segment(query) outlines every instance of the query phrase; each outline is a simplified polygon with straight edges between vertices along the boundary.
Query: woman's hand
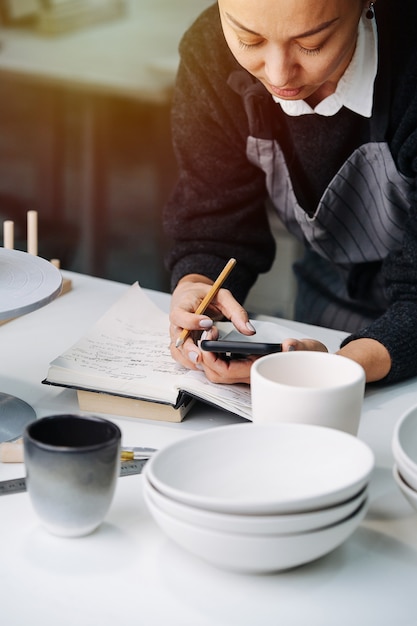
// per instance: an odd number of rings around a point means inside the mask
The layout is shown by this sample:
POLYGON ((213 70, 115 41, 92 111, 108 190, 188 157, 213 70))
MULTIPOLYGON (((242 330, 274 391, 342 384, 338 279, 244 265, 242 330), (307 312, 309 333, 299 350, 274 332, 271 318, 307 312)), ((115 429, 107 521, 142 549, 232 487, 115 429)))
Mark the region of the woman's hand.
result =
MULTIPOLYGON (((232 384, 235 383, 250 383, 250 369, 253 363, 260 356, 250 356, 240 359, 225 360, 216 353, 201 351, 196 362, 196 366, 204 370, 207 377, 211 382, 232 384)), ((288 338, 282 342, 282 351, 306 350, 310 350, 327 352, 327 348, 321 342, 308 338, 300 340, 288 338)), ((218 339, 218 330, 214 328, 204 334, 204 339, 218 339)))
POLYGON ((181 280, 172 294, 170 316, 170 350, 174 359, 189 369, 201 368, 201 352, 196 343, 203 331, 211 328, 214 320, 225 318, 231 321, 239 332, 245 335, 252 335, 256 332, 249 320, 248 314, 227 289, 220 289, 205 314, 197 316, 194 312, 209 291, 212 283, 207 277, 199 275, 188 275, 181 280), (180 347, 175 346, 183 329, 189 330, 191 334, 180 347))
POLYGON ((366 376, 366 383, 375 382, 380 380, 387 376, 391 368, 391 358, 387 348, 377 341, 369 338, 360 338, 349 342, 336 353, 349 358, 359 363, 364 368, 366 376))
MULTIPOLYGON (((247 336, 253 335, 255 330, 249 320, 247 312, 235 299, 227 289, 220 289, 205 315, 196 315, 194 312, 209 290, 212 283, 208 278, 200 275, 190 275, 183 278, 178 284, 172 295, 170 317, 170 348, 173 358, 182 365, 189 369, 198 369, 203 370, 210 381, 218 383, 250 383, 250 367, 257 357, 226 361, 214 353, 205 352, 201 351, 198 345, 202 332, 206 331, 205 338, 210 339, 218 339, 218 331, 213 325, 213 320, 225 318, 231 321, 239 332, 247 336), (190 330, 190 335, 181 346, 177 347, 176 343, 181 333, 184 328, 190 330)), ((289 338, 283 341, 283 351, 294 350, 310 350, 327 351, 326 347, 319 342, 311 339, 298 340, 289 338)))
MULTIPOLYGON (((207 277, 199 275, 189 275, 182 279, 173 293, 171 303, 170 321, 171 353, 175 360, 189 369, 200 369, 204 371, 208 379, 217 383, 250 383, 250 367, 257 357, 249 357, 245 359, 226 361, 214 353, 202 352, 198 346, 198 341, 203 331, 210 331, 206 338, 217 339, 217 329, 213 328, 213 320, 225 318, 230 320, 243 335, 253 335, 255 331, 244 308, 239 304, 228 290, 221 288, 205 315, 196 315, 194 312, 213 284, 207 277), (176 342, 184 327, 192 332, 181 347, 176 348, 176 342)), ((389 372, 391 365, 390 355, 385 347, 375 340, 363 338, 352 341, 342 348, 336 353, 353 359, 365 368, 367 382, 377 381, 385 377, 389 372)), ((300 350, 327 351, 326 346, 319 341, 307 338, 300 340, 289 338, 282 341, 283 351, 300 350)))

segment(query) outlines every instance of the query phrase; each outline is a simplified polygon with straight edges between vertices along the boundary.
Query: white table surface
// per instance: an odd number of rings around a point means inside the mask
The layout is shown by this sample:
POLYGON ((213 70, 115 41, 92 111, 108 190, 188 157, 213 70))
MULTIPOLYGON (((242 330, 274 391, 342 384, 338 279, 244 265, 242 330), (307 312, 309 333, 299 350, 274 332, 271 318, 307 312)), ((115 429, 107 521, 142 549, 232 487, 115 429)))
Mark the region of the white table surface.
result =
MULTIPOLYGON (((367 390, 359 436, 371 446, 376 456, 376 468, 372 478, 370 510, 362 524, 343 546, 318 561, 288 572, 265 576, 239 575, 215 569, 177 547, 157 527, 143 502, 141 475, 120 478, 115 498, 105 523, 91 536, 80 539, 60 539, 48 534, 41 528, 26 493, 0 496, 0 615, 3 626, 27 626, 35 622, 47 626, 113 626, 118 623, 166 626, 277 626, 342 626, 363 625, 412 626, 416 619, 415 584, 417 576, 417 515, 397 489, 392 476, 391 436, 396 420, 410 406, 417 402, 417 382, 413 380, 384 390, 367 390)), ((65 272, 73 281, 73 290, 41 309, 0 327, 0 390, 16 395, 33 406, 39 416, 78 411, 74 392, 41 385, 50 361, 78 339, 128 286, 100 279, 65 272)), ((144 445, 158 448, 201 429, 243 421, 209 407, 198 406, 181 425, 114 417, 121 428, 125 445, 144 445)), ((334 350, 343 334, 280 320, 284 324, 321 339, 334 350)), ((24 475, 23 464, 0 464, 0 481, 24 475)), ((163 307, 167 306, 168 296, 153 292, 154 299, 163 307)))

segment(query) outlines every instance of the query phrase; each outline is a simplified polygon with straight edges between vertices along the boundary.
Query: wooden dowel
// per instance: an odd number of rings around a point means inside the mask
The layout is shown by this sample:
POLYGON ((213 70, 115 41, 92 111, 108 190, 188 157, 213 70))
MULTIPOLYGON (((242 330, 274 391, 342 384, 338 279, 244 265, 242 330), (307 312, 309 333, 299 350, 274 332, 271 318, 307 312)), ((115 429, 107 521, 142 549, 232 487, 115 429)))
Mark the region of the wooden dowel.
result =
POLYGON ((27 212, 27 252, 36 256, 38 255, 38 214, 36 210, 31 210, 27 212))
POLYGON ((10 249, 14 249, 14 222, 10 220, 6 220, 3 224, 3 244, 4 248, 10 249))

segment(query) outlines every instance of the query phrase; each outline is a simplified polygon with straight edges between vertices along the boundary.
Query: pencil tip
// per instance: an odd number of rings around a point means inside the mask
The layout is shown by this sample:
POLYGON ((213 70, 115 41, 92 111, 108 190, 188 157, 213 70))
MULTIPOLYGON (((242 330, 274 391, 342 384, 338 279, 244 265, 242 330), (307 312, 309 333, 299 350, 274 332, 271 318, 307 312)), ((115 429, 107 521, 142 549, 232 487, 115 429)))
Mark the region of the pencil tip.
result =
POLYGON ((175 347, 178 348, 183 344, 183 340, 179 338, 178 338, 175 344, 175 347))

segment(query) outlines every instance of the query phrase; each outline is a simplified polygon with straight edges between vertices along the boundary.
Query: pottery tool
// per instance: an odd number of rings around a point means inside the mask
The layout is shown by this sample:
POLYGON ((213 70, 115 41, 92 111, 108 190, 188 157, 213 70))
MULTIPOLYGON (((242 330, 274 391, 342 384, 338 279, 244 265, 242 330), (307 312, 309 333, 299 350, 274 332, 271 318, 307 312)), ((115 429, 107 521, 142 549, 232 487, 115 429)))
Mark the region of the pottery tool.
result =
MULTIPOLYGON (((27 211, 27 253, 38 257, 38 212, 34 210, 27 211)), ((11 220, 5 220, 3 223, 3 248, 10 250, 14 250, 14 222, 11 220)), ((71 279, 62 277, 62 287, 59 295, 63 295, 72 289, 72 283, 71 279)), ((60 270, 60 260, 55 258, 50 260, 51 264, 60 270)), ((12 317, 8 319, 2 319, 1 324, 11 321, 12 317)))
MULTIPOLYGON (((0 444, 0 462, 7 463, 20 463, 24 461, 23 450, 23 439, 20 438, 13 441, 5 441, 0 444)), ((156 451, 154 448, 144 447, 121 447, 121 461, 137 461, 147 459, 156 451)))
POLYGON ((140 460, 145 458, 149 458, 155 451, 155 449, 146 447, 122 447, 121 454, 121 460, 140 460))

